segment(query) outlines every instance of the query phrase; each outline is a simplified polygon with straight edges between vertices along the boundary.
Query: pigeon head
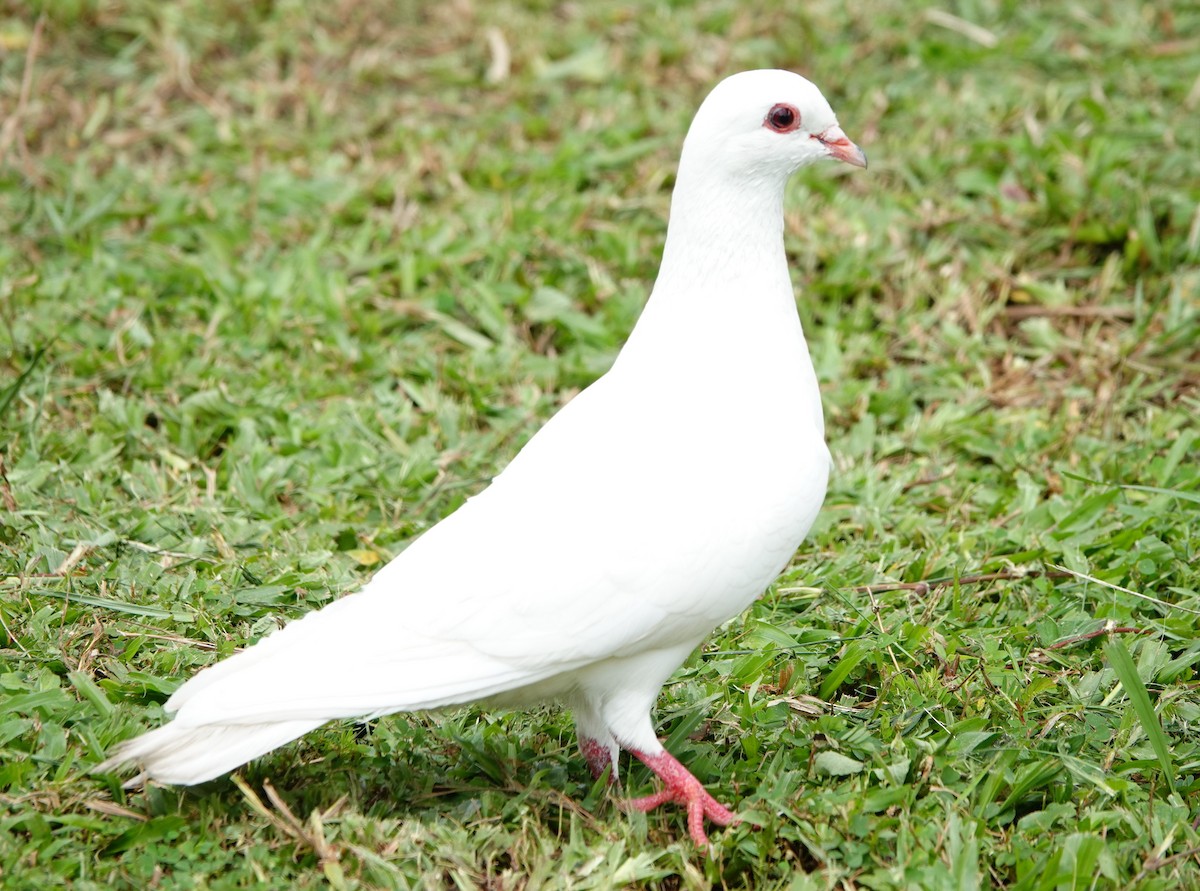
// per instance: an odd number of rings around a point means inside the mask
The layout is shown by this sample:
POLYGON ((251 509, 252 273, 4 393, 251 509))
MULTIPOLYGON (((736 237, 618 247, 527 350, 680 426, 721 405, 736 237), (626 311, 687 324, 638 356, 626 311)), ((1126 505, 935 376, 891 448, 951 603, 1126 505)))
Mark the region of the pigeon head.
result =
POLYGON ((717 85, 703 102, 692 123, 685 141, 683 163, 738 179, 784 179, 803 166, 828 158, 866 168, 866 154, 846 137, 827 101, 815 85, 793 72, 781 70, 754 70, 732 75, 717 85))

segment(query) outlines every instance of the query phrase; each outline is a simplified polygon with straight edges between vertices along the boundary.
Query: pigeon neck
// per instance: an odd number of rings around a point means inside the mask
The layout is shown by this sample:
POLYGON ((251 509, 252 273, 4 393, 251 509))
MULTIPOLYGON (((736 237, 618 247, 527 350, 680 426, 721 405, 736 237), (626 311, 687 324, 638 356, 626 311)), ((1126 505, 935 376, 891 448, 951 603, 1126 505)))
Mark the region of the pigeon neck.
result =
POLYGON ((700 293, 728 294, 731 287, 739 291, 749 283, 787 276, 783 239, 783 185, 751 177, 737 179, 715 176, 708 172, 681 165, 673 199, 659 279, 654 292, 692 293, 692 303, 700 293))
POLYGON ((783 181, 721 179, 703 168, 680 164, 659 276, 642 314, 612 369, 642 392, 661 385, 674 401, 686 392, 699 393, 701 399, 775 410, 789 398, 801 406, 795 417, 803 418, 811 431, 824 432, 819 387, 799 319, 783 243, 783 181))
POLYGON ((647 304, 621 355, 621 364, 637 365, 636 355, 653 366, 661 363, 662 342, 685 344, 675 352, 693 354, 703 363, 716 351, 725 352, 730 343, 753 343, 791 353, 803 341, 783 245, 782 183, 723 178, 702 167, 682 163, 673 199, 660 272, 647 304))

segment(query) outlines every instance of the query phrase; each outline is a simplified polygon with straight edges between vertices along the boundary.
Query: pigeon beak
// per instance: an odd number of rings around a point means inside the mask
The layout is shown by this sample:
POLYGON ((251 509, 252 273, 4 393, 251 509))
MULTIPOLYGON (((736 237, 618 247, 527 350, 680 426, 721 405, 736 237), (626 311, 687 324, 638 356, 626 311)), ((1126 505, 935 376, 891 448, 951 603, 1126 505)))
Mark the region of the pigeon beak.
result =
POLYGON ((857 167, 867 169, 867 159, 865 153, 856 145, 848 139, 840 127, 834 125, 814 137, 825 146, 831 157, 857 167))

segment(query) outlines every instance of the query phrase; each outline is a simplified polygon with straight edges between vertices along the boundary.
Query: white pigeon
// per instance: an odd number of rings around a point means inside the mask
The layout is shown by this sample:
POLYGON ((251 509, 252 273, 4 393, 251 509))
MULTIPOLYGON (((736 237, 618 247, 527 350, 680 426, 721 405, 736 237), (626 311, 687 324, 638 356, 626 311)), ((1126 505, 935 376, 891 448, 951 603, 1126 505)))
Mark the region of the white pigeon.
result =
POLYGON ((827 157, 865 168, 865 155, 846 137, 818 87, 790 71, 755 70, 728 77, 709 94, 693 120, 682 151, 659 276, 642 316, 611 369, 557 413, 486 488, 415 541, 359 591, 298 620, 190 679, 165 703, 172 722, 120 745, 97 771, 136 761, 145 771, 137 778, 184 785, 207 781, 333 720, 439 708, 477 701, 507 707, 558 699, 573 711, 581 751, 594 774, 616 777, 618 752, 627 749, 662 780, 662 792, 627 803, 646 812, 668 801, 685 805, 690 836, 705 847, 704 817, 725 826, 736 819, 659 743, 650 713, 662 685, 714 628, 742 611, 777 577, 809 530, 826 494, 829 461, 818 384, 798 316, 783 244, 783 193, 791 173, 827 157))

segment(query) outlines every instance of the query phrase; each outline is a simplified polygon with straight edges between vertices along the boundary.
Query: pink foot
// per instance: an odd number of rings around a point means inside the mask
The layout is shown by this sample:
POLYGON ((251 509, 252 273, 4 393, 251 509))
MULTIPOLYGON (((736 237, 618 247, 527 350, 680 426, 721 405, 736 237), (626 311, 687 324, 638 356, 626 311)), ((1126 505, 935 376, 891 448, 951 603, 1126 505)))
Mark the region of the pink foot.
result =
POLYGON ((652 756, 636 750, 631 750, 632 754, 644 763, 663 781, 665 788, 656 794, 627 801, 628 806, 646 812, 670 802, 682 804, 687 808, 689 834, 694 843, 703 849, 708 847, 708 839, 704 831, 704 817, 721 826, 728 826, 738 821, 736 815, 712 797, 703 786, 681 763, 665 750, 652 756))
POLYGON ((612 785, 616 779, 616 767, 613 763, 611 753, 607 747, 598 740, 592 738, 579 736, 579 748, 585 759, 594 778, 598 779, 609 769, 608 784, 612 785))

